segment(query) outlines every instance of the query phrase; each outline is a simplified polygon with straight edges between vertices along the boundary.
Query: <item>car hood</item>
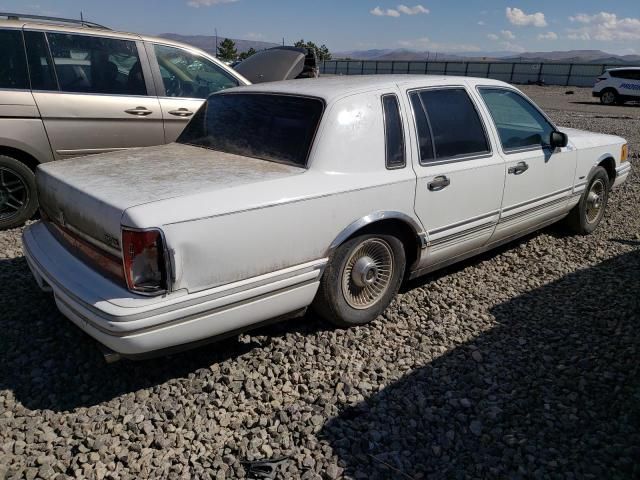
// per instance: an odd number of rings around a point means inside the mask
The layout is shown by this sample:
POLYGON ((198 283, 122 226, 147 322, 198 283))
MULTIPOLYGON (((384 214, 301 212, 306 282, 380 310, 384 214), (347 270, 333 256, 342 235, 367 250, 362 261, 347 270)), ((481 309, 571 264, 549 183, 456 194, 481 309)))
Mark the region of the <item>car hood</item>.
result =
POLYGON ((132 149, 43 164, 37 170, 37 185, 41 207, 49 218, 108 246, 118 249, 122 218, 127 209, 144 204, 173 198, 229 188, 302 173, 305 169, 298 167, 181 144, 174 143, 167 145, 132 149))
POLYGON ((613 135, 597 133, 573 128, 559 127, 560 131, 567 134, 570 144, 575 148, 580 149, 625 143, 623 138, 613 135))
POLYGON ((294 79, 301 74, 304 68, 305 56, 302 49, 275 48, 259 52, 244 60, 234 67, 236 71, 253 83, 259 83, 276 81, 294 79))

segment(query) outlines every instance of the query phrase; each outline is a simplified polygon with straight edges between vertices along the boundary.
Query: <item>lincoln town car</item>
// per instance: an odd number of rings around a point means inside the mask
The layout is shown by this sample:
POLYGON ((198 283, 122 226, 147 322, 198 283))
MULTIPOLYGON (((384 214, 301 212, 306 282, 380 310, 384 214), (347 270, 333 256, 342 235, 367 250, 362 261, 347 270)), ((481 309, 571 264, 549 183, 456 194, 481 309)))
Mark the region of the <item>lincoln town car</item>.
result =
POLYGON ((24 230, 24 254, 40 288, 51 293, 60 312, 117 356, 136 358, 186 348, 313 308, 319 316, 341 327, 366 324, 382 314, 403 282, 490 249, 560 220, 575 234, 590 234, 603 219, 611 190, 624 182, 630 170, 624 138, 556 126, 532 101, 512 85, 488 79, 424 76, 361 76, 294 80, 233 88, 209 96, 175 143, 96 155, 40 165, 36 177, 42 219, 24 230))

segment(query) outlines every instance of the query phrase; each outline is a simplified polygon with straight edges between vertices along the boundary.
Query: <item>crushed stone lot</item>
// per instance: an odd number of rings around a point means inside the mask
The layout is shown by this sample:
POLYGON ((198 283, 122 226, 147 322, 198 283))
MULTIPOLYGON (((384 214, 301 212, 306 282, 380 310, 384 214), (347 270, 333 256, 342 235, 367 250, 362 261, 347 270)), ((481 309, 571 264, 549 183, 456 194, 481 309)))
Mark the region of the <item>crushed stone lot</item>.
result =
MULTIPOLYGON (((215 478, 260 478, 258 468, 275 468, 275 478, 331 479, 510 478, 640 478, 640 106, 610 107, 597 114, 599 105, 572 104, 569 99, 544 106, 557 124, 627 137, 634 169, 626 184, 612 194, 605 218, 593 236, 571 237, 555 226, 410 284, 380 319, 367 326, 343 330, 327 326, 311 314, 181 354, 139 362, 105 363, 95 343, 56 310, 52 297, 38 290, 22 255, 19 229, 0 232, 0 478, 215 478), (277 462, 260 466, 258 460, 277 462)), ((588 89, 526 86, 526 93, 536 100, 571 89, 586 97, 588 89)))

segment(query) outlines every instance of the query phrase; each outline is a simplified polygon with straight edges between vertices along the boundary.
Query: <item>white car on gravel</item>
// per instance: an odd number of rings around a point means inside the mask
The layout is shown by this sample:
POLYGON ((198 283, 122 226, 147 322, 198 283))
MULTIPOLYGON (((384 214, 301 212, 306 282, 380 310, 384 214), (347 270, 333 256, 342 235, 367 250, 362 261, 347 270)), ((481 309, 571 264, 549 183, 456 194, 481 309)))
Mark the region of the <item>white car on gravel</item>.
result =
POLYGON ((26 228, 23 239, 25 256, 40 287, 53 292, 58 308, 77 325, 114 352, 133 358, 193 345, 313 307, 322 317, 341 326, 362 325, 378 317, 393 299, 403 281, 443 267, 565 218, 577 234, 592 233, 603 217, 610 189, 624 182, 630 170, 624 138, 558 127, 532 102, 512 85, 488 79, 422 76, 363 76, 310 79, 240 87, 210 96, 175 144, 98 155, 43 165, 36 173, 43 220, 26 228))
POLYGON ((628 68, 617 68, 608 70, 598 77, 592 92, 594 97, 598 97, 602 104, 608 105, 619 104, 623 104, 624 102, 633 100, 640 101, 640 67, 630 67, 628 68))

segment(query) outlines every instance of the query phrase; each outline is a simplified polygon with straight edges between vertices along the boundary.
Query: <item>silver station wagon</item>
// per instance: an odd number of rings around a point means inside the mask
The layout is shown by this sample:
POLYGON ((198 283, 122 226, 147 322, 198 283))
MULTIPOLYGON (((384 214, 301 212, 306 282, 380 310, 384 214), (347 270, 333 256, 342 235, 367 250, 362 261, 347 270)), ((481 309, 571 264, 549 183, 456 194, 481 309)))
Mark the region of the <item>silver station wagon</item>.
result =
POLYGON ((0 13, 0 47, 0 229, 15 227, 32 217, 38 206, 34 174, 36 165, 77 156, 173 142, 210 93, 251 83, 240 74, 206 53, 191 46, 167 39, 114 31, 94 23, 47 17, 0 13))

